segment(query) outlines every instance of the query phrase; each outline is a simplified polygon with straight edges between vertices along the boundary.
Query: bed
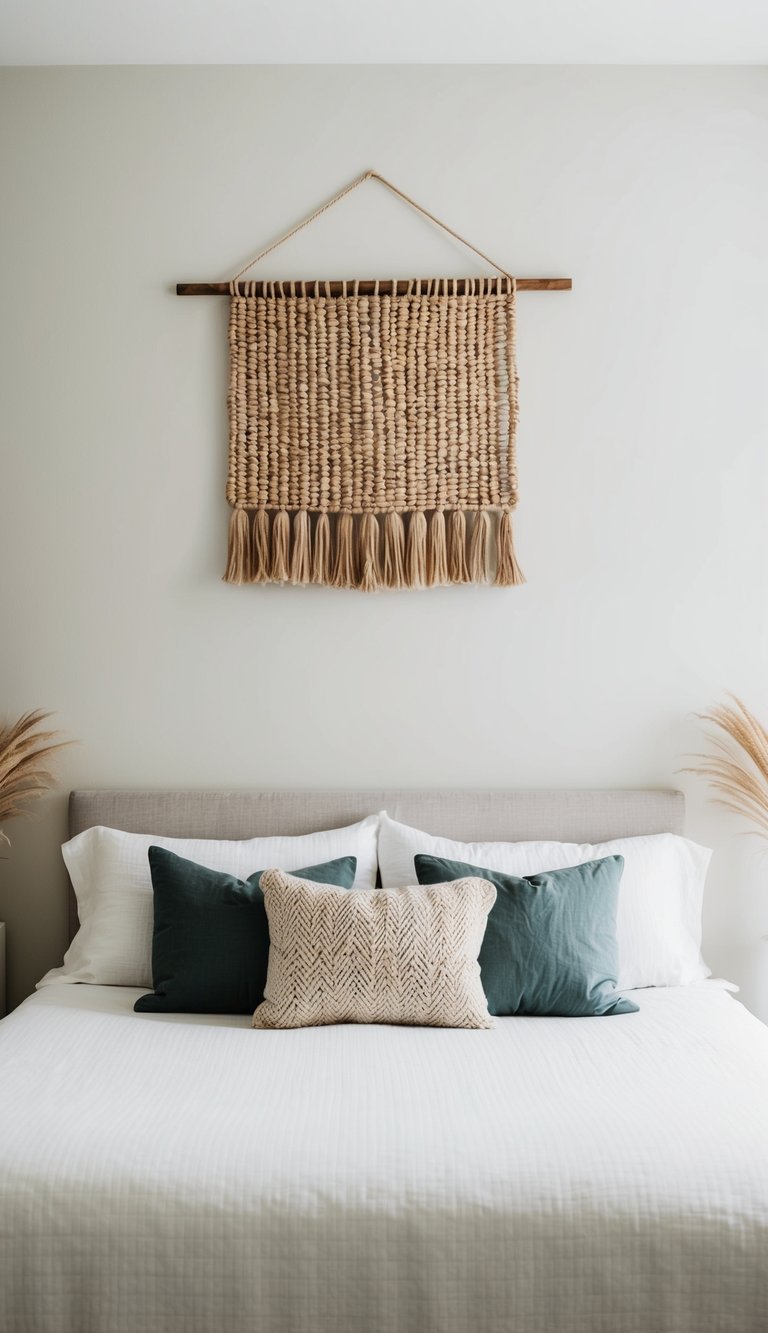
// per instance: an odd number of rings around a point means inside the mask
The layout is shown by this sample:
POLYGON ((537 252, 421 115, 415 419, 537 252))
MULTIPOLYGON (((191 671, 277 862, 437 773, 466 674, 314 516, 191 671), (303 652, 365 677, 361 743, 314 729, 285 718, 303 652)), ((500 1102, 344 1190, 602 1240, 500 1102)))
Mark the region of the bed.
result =
MULTIPOLYGON (((0 1328, 6 1333, 306 1333, 739 1333, 763 1333, 768 1327, 768 1031, 717 983, 632 992, 641 1012, 606 1019, 500 1018, 490 1032, 342 1026, 286 1032, 253 1032, 246 1017, 134 1014, 135 988, 76 985, 41 989, 0 1025, 0 1328)), ((366 793, 75 793, 71 808, 72 832, 99 823, 172 835, 231 836, 343 824, 384 806, 401 819, 457 837, 554 837, 587 841, 634 833, 681 830, 683 812, 680 794, 660 792, 378 792, 366 793)))

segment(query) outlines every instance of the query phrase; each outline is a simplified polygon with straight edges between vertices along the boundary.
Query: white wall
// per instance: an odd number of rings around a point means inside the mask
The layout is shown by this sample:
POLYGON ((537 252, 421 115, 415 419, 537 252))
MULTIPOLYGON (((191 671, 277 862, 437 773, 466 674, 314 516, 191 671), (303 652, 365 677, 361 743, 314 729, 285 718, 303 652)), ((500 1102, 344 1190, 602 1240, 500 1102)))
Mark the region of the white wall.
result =
MULTIPOLYGON (((768 73, 755 69, 430 67, 237 68, 5 70, 0 77, 2 455, 0 619, 3 711, 47 705, 78 743, 62 765, 63 786, 425 784, 508 785, 683 785, 690 798, 690 833, 716 848, 706 913, 707 953, 713 968, 742 982, 745 999, 768 1019, 768 866, 731 818, 713 811, 699 782, 675 773, 701 738, 693 714, 732 687, 768 717, 768 435, 768 73), (520 274, 572 274, 573 294, 522 294, 519 313, 521 401, 518 549, 530 582, 521 590, 453 589, 373 596, 329 590, 226 587, 221 581, 226 543, 225 301, 175 298, 175 280, 228 277, 250 253, 371 164, 520 274)), ((370 183, 261 268, 264 277, 369 276, 479 273, 472 259, 370 183)), ((8 921, 10 1000, 18 1002, 64 947, 65 893, 57 846, 65 826, 62 794, 10 828, 15 846, 0 867, 0 916, 8 921)))

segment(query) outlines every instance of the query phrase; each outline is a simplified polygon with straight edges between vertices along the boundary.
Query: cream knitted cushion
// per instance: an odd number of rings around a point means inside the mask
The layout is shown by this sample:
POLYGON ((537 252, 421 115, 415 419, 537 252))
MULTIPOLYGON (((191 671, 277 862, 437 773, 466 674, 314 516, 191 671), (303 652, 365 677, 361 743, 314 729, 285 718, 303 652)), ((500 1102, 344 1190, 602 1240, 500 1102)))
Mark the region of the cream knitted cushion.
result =
POLYGON ((270 946, 265 998, 253 1015, 254 1028, 287 1028, 348 1022, 393 1023, 466 1028, 492 1027, 477 962, 489 912, 497 896, 493 884, 480 878, 465 878, 440 885, 380 890, 346 890, 297 878, 276 869, 262 873, 261 882, 269 922, 270 946))

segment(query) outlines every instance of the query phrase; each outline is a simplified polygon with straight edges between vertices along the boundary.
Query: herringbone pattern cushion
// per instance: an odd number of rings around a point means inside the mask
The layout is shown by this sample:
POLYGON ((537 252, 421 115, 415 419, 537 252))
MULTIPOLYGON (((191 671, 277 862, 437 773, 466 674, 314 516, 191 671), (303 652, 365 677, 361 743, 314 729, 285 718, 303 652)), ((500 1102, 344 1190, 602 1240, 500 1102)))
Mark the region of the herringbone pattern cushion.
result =
POLYGON ((465 1028, 491 1028, 477 960, 496 890, 487 880, 473 877, 431 886, 381 890, 345 890, 308 881, 271 869, 260 877, 270 929, 270 949, 265 998, 255 1011, 253 1025, 260 1028, 286 1028, 339 1023, 392 1023, 465 1028))

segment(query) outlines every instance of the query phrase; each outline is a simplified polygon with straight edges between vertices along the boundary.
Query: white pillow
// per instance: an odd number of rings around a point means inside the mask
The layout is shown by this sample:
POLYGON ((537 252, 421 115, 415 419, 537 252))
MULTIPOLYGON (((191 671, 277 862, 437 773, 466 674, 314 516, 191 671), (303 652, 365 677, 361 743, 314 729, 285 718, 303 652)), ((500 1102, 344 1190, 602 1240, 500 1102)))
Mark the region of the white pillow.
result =
POLYGON ((619 895, 617 930, 619 961, 617 989, 685 985, 705 979, 710 973, 701 955, 701 920, 704 882, 712 851, 673 833, 623 838, 593 845, 547 841, 466 843, 427 834, 392 820, 382 812, 379 833, 379 863, 383 888, 414 881, 414 855, 421 853, 465 862, 475 866, 522 876, 559 869, 618 854, 625 860, 619 895))
POLYGON ((88 829, 63 845, 62 852, 77 898, 80 927, 64 957, 63 967, 51 969, 38 984, 38 988, 59 981, 152 988, 153 895, 147 848, 154 844, 214 870, 228 872, 241 879, 273 865, 295 870, 354 855, 357 859, 355 889, 376 887, 378 816, 371 816, 351 826, 299 836, 258 837, 241 841, 166 838, 149 834, 133 834, 100 826, 88 829))

